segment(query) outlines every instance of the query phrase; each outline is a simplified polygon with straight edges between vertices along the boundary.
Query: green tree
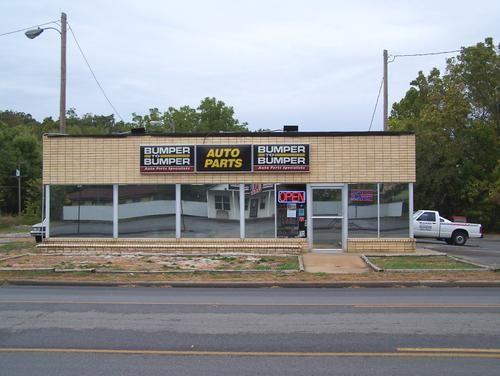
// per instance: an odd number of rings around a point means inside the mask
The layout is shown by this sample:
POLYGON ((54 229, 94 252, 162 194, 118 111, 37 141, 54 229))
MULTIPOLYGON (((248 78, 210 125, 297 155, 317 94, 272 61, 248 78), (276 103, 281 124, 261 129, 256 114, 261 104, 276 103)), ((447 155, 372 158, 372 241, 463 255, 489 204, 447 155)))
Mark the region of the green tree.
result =
POLYGON ((189 106, 183 106, 178 109, 170 106, 167 111, 162 113, 156 108, 151 108, 148 115, 139 115, 133 112, 133 122, 138 126, 147 128, 148 132, 172 132, 180 133, 203 132, 231 132, 248 131, 246 122, 242 123, 234 117, 234 108, 215 98, 205 97, 196 109, 189 106))
MULTIPOLYGON (((40 178, 41 174, 41 144, 39 139, 33 133, 31 126, 39 126, 39 124, 32 124, 31 121, 26 124, 20 123, 18 120, 26 117, 21 116, 13 122, 9 120, 10 125, 0 120, 0 159, 2 162, 0 165, 0 209, 2 212, 13 213, 17 213, 18 199, 17 181, 15 178, 15 172, 19 165, 22 176, 22 198, 26 191, 26 187, 33 181, 40 178)), ((22 201, 23 207, 25 200, 22 201)))
POLYGON ((474 46, 463 48, 458 56, 447 60, 446 74, 442 75, 437 69, 433 69, 427 76, 420 72, 403 99, 393 105, 390 120, 390 129, 415 131, 416 136, 417 162, 417 180, 415 194, 415 208, 434 208, 448 215, 455 214, 462 214, 481 222, 491 229, 500 227, 499 209, 500 121, 500 62, 499 49, 489 37, 483 43, 479 43, 474 46))

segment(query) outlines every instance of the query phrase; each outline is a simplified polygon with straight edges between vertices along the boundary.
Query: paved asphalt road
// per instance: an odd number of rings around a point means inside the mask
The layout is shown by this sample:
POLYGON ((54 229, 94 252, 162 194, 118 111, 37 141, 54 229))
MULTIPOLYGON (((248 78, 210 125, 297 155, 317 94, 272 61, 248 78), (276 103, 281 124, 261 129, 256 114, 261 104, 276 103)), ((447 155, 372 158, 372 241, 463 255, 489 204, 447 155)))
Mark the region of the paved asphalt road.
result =
POLYGON ((487 236, 483 239, 468 239, 468 240, 465 246, 447 245, 444 241, 440 241, 429 239, 417 239, 417 247, 420 248, 430 249, 443 252, 482 264, 497 268, 500 268, 500 236, 497 235, 487 236))
POLYGON ((161 374, 181 375, 381 375, 405 374, 418 375, 500 375, 500 288, 428 289, 285 289, 281 288, 255 289, 29 287, 0 287, 0 375, 156 375, 161 374))

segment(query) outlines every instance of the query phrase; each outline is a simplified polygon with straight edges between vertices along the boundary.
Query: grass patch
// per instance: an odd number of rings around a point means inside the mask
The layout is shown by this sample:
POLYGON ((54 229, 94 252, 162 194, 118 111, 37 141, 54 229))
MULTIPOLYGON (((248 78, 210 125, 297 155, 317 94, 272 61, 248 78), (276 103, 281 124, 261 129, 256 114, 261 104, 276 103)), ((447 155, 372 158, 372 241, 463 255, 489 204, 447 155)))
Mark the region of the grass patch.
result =
POLYGON ((255 266, 255 270, 270 270, 272 269, 271 266, 267 265, 258 264, 255 266))
POLYGON ((26 271, 6 272, 0 272, 3 273, 12 273, 16 276, 24 278, 27 277, 41 277, 45 276, 54 275, 55 273, 51 270, 44 270, 40 271, 26 271))
POLYGON ((475 270, 480 269, 479 267, 471 264, 459 262, 446 256, 388 256, 384 257, 383 256, 368 257, 375 265, 383 269, 462 269, 466 269, 475 270))
POLYGON ((79 271, 75 272, 71 272, 67 273, 70 274, 72 276, 79 277, 83 277, 88 276, 94 274, 93 272, 79 271))
POLYGON ((12 216, 6 215, 8 216, 0 216, 0 233, 16 233, 29 231, 31 225, 42 221, 39 217, 30 215, 12 216))
POLYGON ((279 265, 276 269, 279 270, 298 270, 299 268, 298 258, 297 260, 279 265))
POLYGON ((229 256, 225 256, 220 258, 222 261, 231 263, 235 261, 236 259, 236 257, 229 256))
POLYGON ((32 247, 31 245, 26 243, 27 242, 8 242, 10 243, 0 244, 0 252, 7 252, 15 250, 22 249, 30 248, 32 247))

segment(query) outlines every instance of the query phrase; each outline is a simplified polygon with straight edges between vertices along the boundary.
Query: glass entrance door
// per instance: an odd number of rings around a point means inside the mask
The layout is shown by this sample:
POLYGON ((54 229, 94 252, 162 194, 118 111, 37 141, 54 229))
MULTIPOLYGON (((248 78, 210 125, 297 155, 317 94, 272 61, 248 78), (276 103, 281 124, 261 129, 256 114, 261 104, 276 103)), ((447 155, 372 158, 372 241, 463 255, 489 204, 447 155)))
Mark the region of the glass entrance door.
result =
POLYGON ((312 233, 313 249, 318 250, 342 250, 342 229, 343 221, 342 188, 324 187, 312 187, 312 233))

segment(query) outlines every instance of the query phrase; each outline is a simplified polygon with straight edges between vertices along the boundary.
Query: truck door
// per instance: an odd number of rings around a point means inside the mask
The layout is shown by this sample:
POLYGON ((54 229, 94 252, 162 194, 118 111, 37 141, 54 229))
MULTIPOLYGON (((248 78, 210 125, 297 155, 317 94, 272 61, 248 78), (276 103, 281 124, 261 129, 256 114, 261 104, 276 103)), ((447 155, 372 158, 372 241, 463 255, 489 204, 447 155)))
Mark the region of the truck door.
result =
POLYGON ((438 219, 435 212, 432 212, 423 212, 416 220, 414 224, 414 232, 415 236, 424 237, 438 237, 439 227, 438 219))

